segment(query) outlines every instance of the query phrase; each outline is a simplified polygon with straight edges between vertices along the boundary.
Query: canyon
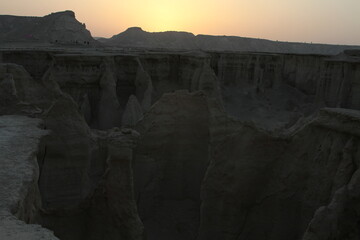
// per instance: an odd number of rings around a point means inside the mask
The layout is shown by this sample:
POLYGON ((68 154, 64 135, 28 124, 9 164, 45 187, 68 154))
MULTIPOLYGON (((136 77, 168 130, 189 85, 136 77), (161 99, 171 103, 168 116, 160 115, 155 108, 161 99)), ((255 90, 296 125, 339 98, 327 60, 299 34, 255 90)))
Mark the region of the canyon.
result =
MULTIPOLYGON (((312 52, 267 51, 257 48, 241 51, 218 49, 182 49, 153 46, 105 46, 91 38, 85 40, 91 44, 68 46, 58 42, 42 47, 22 43, 22 48, 0 44, 0 183, 0 239, 44 239, 79 240, 83 239, 166 240, 276 240, 322 240, 331 239, 354 240, 360 238, 360 191, 360 151, 360 51, 334 47, 329 53, 316 49, 312 52)), ((72 12, 60 13, 74 19, 72 12)), ((48 34, 44 33, 44 40, 48 41, 48 34)), ((184 38, 193 38, 188 33, 184 38)), ((142 29, 131 29, 137 33, 142 29)))

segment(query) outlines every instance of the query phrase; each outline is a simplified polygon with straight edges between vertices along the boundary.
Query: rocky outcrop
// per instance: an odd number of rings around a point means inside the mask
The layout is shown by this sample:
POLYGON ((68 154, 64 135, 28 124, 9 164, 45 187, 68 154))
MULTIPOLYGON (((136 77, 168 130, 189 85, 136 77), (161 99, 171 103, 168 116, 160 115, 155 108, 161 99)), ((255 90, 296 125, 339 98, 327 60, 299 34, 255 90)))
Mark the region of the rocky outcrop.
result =
POLYGON ((39 169, 37 163, 37 154, 41 138, 47 134, 47 131, 40 129, 41 124, 41 120, 20 116, 0 116, 0 166, 1 164, 0 174, 0 238, 9 240, 16 239, 28 239, 32 240, 41 239, 57 239, 52 232, 37 225, 35 225, 41 204, 41 199, 39 189, 37 184, 39 173, 39 169))
POLYGON ((26 17, 2 15, 0 17, 0 30, 2 34, 0 37, 0 42, 5 43, 36 43, 38 42, 43 43, 66 44, 77 44, 86 45, 95 44, 96 42, 91 36, 90 32, 86 29, 85 25, 77 21, 75 17, 75 13, 71 11, 56 12, 43 17, 26 17))

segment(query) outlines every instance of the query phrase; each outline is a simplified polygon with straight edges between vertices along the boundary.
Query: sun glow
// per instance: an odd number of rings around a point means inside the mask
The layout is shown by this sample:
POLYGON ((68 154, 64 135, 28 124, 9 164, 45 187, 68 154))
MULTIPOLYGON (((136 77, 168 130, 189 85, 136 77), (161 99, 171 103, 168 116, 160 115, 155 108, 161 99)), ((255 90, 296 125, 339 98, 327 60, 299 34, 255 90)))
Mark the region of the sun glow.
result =
POLYGON ((177 29, 181 23, 182 18, 179 15, 175 10, 174 12, 174 7, 168 5, 160 4, 156 6, 153 6, 153 7, 148 14, 149 21, 151 18, 151 24, 155 31, 165 31, 177 29))
POLYGON ((145 23, 144 29, 151 31, 160 31, 181 30, 185 30, 189 22, 188 19, 193 17, 194 13, 192 9, 187 8, 187 5, 183 3, 188 1, 186 0, 179 1, 167 0, 168 1, 160 0, 154 1, 147 1, 146 7, 142 8, 142 16, 139 16, 145 23))

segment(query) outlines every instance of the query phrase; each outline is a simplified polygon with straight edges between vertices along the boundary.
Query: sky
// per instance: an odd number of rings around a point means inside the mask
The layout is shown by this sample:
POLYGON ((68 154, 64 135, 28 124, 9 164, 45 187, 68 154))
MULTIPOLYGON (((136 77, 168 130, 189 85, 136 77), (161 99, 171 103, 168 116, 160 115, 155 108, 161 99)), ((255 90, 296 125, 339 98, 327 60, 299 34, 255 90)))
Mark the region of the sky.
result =
POLYGON ((167 31, 187 31, 195 34, 226 35, 259 38, 282 41, 360 45, 360 0, 0 0, 0 15, 44 16, 52 12, 71 10, 75 12, 78 20, 86 25, 94 37, 109 37, 124 31, 130 27, 137 26, 148 32, 167 31))

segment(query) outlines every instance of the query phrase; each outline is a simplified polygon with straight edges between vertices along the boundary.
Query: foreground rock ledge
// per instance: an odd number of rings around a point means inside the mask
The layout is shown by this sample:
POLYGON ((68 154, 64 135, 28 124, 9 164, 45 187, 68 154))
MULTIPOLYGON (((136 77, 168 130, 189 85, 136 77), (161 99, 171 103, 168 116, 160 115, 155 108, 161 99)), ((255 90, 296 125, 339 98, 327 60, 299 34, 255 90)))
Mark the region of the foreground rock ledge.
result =
POLYGON ((41 124, 41 120, 20 116, 0 116, 0 123, 0 196, 0 239, 6 239, 10 240, 14 239, 42 239, 53 240, 57 239, 52 232, 38 225, 30 224, 34 222, 40 203, 40 196, 37 183, 39 170, 36 159, 37 152, 40 139, 48 132, 39 128, 41 124))

